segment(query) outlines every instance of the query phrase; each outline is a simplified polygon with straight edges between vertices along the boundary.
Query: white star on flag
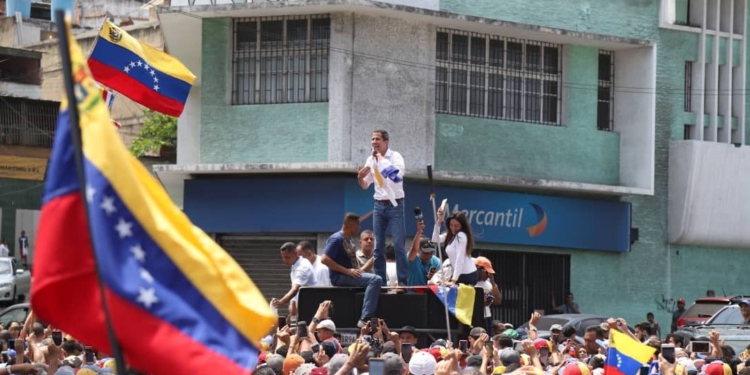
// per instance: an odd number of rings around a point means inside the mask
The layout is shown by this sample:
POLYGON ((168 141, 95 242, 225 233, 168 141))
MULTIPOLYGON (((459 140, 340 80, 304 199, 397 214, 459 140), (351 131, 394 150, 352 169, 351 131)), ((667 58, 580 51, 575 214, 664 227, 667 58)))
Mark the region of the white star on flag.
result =
POLYGON ((117 231, 121 239, 127 237, 129 237, 133 235, 132 230, 132 223, 128 222, 124 219, 120 218, 118 223, 115 228, 117 231))
POLYGON ((157 85, 155 85, 154 88, 155 91, 158 91, 159 90, 159 86, 157 85))
POLYGON ((156 77, 154 77, 154 82, 157 83, 159 82, 159 79, 156 77))
POLYGON ((86 198, 87 202, 92 203, 96 192, 96 190, 91 185, 87 185, 86 188, 86 198))
POLYGON ((134 68, 136 65, 136 63, 132 61, 131 61, 129 65, 130 65, 131 68, 134 68))
POLYGON ((151 76, 155 76, 155 71, 153 70, 151 70, 150 73, 151 76))
POLYGON ((141 267, 140 273, 140 277, 145 280, 149 283, 153 283, 154 280, 152 276, 146 269, 142 268, 141 267))
POLYGON ((112 197, 104 196, 104 197, 100 206, 106 213, 108 215, 109 215, 116 212, 117 210, 115 206, 114 205, 114 198, 112 197))
POLYGON ((150 71, 150 68, 148 64, 144 64, 144 69, 148 71, 149 69, 150 71))
POLYGON ((139 295, 136 301, 143 303, 146 308, 150 308, 153 304, 158 302, 158 298, 156 296, 154 288, 143 289, 145 288, 139 288, 139 295))
POLYGON ((133 253, 134 258, 141 262, 145 260, 145 255, 146 255, 140 244, 138 244, 130 248, 131 253, 133 253))
POLYGON ((127 64, 124 68, 124 70, 127 74, 128 72, 129 74, 130 68, 127 64))
POLYGON ((139 60, 137 63, 138 66, 141 67, 142 67, 143 64, 142 61, 139 60))

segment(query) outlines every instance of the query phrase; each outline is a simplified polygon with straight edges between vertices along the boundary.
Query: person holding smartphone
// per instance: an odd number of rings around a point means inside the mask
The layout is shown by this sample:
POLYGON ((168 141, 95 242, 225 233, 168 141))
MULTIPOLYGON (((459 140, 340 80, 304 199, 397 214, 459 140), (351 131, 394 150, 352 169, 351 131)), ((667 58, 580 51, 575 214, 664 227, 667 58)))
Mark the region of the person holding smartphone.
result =
MULTIPOLYGON (((417 229, 412 246, 408 254, 409 267, 408 282, 408 287, 426 286, 428 282, 441 267, 440 261, 436 255, 436 245, 421 235, 425 227, 423 220, 418 220, 417 225, 417 229)), ((414 291, 423 293, 427 291, 427 288, 413 289, 414 291)))

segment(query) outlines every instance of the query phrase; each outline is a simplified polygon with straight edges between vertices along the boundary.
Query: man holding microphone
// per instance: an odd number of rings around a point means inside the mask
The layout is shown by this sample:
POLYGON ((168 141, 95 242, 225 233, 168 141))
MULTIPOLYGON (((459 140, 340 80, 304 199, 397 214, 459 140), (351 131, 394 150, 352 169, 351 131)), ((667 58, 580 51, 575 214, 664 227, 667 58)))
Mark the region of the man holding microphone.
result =
POLYGON ((405 168, 405 163, 401 154, 389 148, 389 133, 384 130, 376 130, 372 133, 371 142, 373 153, 367 159, 364 167, 360 168, 357 176, 359 185, 363 189, 368 189, 371 184, 375 183, 374 195, 373 226, 375 237, 374 264, 374 273, 387 281, 385 252, 386 242, 386 234, 389 228, 392 237, 396 257, 398 284, 403 287, 408 284, 409 266, 405 244, 404 199, 403 179, 405 168))

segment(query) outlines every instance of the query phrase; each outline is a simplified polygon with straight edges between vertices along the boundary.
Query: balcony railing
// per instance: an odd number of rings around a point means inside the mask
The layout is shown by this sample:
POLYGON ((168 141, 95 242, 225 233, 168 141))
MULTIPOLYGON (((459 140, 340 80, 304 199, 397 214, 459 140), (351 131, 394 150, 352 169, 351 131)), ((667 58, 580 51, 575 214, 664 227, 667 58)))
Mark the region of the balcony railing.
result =
POLYGON ((51 148, 56 130, 59 107, 59 102, 35 100, 20 98, 0 96, 0 144, 5 145, 51 148))

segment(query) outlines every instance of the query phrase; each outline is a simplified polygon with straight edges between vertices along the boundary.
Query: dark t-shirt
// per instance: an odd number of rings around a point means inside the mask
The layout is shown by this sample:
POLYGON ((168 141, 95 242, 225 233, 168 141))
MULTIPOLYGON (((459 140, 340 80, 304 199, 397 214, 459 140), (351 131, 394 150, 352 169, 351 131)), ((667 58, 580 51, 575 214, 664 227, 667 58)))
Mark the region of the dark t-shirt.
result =
MULTIPOLYGON (((340 231, 339 231, 329 237, 324 248, 324 254, 326 255, 338 264, 348 269, 354 268, 351 259, 350 255, 347 251, 347 247, 351 247, 351 251, 356 252, 356 250, 343 235, 340 231)), ((329 271, 330 281, 335 285, 342 274, 331 269, 329 271)))

